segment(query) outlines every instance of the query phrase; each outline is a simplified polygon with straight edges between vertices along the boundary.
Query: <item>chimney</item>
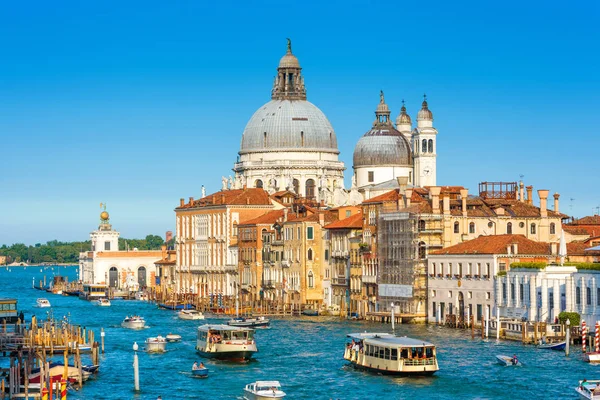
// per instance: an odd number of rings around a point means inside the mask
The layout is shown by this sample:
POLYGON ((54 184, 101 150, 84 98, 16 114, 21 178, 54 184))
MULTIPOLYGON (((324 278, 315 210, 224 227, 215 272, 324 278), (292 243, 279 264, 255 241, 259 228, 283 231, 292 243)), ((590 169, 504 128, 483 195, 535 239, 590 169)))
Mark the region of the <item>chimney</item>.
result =
POLYGON ((185 205, 184 200, 183 198, 180 198, 180 207, 183 207, 185 205))
POLYGON ((450 215, 450 195, 447 193, 446 192, 443 196, 443 214, 446 215, 450 215))
POLYGON ((189 197, 189 202, 192 207, 194 202, 194 197, 189 197))
POLYGON ((549 192, 548 190, 538 190, 538 195, 540 199, 540 213, 542 218, 546 218, 547 216, 547 200, 549 192))
POLYGON ((221 193, 221 204, 225 204, 225 197, 224 193, 221 193))
POLYGON ((165 237, 165 242, 167 242, 167 243, 172 240, 173 235, 172 231, 167 231, 165 237))
POLYGON ((467 217, 467 203, 468 193, 468 189, 461 189, 460 192, 462 203, 461 208, 462 206, 462 213, 463 217, 467 217))
POLYGON ((405 202, 405 206, 408 207, 411 205, 411 201, 413 190, 414 189, 406 189, 405 192, 405 196, 404 198, 405 202))
POLYGON ((324 226, 325 222, 324 215, 324 213, 319 213, 319 224, 322 226, 324 226))
POLYGON ((557 250, 557 243, 553 242, 552 244, 551 242, 551 254, 553 255, 557 255, 558 251, 557 250))
POLYGON ((405 190, 408 183, 408 177, 404 177, 402 176, 396 178, 399 186, 399 193, 404 193, 405 190))
POLYGON ((246 204, 249 205, 250 205, 250 200, 248 196, 246 199, 246 204))
POLYGON ((287 222, 288 218, 288 214, 289 210, 288 208, 284 208, 283 210, 284 218, 283 217, 283 222, 287 222))
POLYGON ((518 255, 518 244, 519 243, 515 242, 513 244, 513 255, 518 255))
POLYGON ((167 255, 167 247, 164 243, 161 247, 161 249, 162 259, 166 259, 167 255))
POLYGON ((519 185, 520 186, 519 191, 519 200, 522 202, 524 202, 524 183, 521 181, 519 185))
POLYGON ((434 214, 438 214, 440 213, 439 204, 439 196, 442 188, 435 186, 429 188, 429 190, 432 200, 432 213, 434 214))
POLYGON ((526 202, 528 205, 532 205, 533 203, 532 195, 533 187, 532 185, 526 187, 527 193, 527 198, 526 202))
POLYGON ((552 196, 554 196, 554 212, 559 213, 559 200, 560 194, 556 193, 552 196))

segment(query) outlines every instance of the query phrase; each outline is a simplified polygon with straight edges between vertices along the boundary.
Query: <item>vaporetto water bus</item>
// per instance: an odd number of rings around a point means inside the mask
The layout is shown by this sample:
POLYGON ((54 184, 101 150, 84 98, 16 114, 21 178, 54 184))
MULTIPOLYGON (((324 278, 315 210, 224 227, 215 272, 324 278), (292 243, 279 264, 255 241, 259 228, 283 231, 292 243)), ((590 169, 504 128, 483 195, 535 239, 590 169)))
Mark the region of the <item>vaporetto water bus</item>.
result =
POLYGON ((346 344, 344 358, 356 367, 388 374, 405 375, 430 375, 439 370, 435 345, 416 339, 405 337, 400 337, 387 333, 366 333, 355 333, 346 335, 352 341, 346 344))
POLYGON ((249 328, 235 327, 224 325, 201 325, 198 329, 196 349, 201 356, 214 359, 234 361, 246 361, 251 359, 254 353, 258 351, 254 337, 254 330, 249 328))

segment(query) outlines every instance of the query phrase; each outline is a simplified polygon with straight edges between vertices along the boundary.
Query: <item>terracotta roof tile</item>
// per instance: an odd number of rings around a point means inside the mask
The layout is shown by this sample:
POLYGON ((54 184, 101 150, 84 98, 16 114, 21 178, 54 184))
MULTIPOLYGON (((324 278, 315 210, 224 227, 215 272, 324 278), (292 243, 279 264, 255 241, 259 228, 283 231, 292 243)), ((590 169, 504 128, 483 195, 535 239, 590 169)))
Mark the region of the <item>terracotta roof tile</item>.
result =
POLYGON ((564 231, 570 234, 575 235, 590 235, 585 227, 563 224, 562 227, 564 231))
POLYGON ((391 191, 390 191, 370 199, 363 201, 362 205, 363 204, 372 203, 380 203, 384 202, 397 201, 400 197, 401 199, 401 195, 399 195, 399 191, 396 189, 391 191))
MULTIPOLYGON (((248 220, 240 222, 238 226, 246 225, 273 224, 279 220, 282 220, 284 217, 284 209, 274 210, 255 218, 248 220)), ((288 210, 288 221, 297 219, 296 218, 295 214, 288 210)))
POLYGON ((241 189, 223 190, 212 194, 200 199, 195 200, 191 203, 189 202, 183 206, 178 207, 175 209, 181 209, 203 207, 223 205, 270 205, 272 204, 268 194, 264 189, 258 188, 247 188, 245 189, 241 189))
POLYGON ((596 225, 600 226, 600 215, 596 215, 592 216, 587 216, 576 220, 572 222, 572 225, 596 225))
POLYGON ((433 255, 456 254, 507 254, 507 247, 514 243, 518 245, 517 254, 526 255, 551 255, 550 244, 543 242, 538 242, 528 239, 522 235, 499 235, 481 236, 475 239, 429 253, 433 255))
POLYGON ((95 257, 107 257, 105 258, 114 257, 153 257, 158 258, 162 256, 162 250, 142 250, 140 251, 102 251, 97 253, 95 257))
POLYGON ((363 224, 363 217, 362 213, 358 213, 351 216, 341 220, 336 221, 324 227, 326 229, 358 229, 362 228, 363 224))

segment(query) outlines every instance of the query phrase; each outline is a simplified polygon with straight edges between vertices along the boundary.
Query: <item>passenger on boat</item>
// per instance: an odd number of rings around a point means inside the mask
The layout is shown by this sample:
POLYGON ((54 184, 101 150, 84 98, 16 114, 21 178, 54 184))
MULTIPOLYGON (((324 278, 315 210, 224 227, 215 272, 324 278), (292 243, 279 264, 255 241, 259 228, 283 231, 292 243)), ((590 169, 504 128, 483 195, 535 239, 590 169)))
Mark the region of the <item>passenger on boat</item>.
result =
POLYGON ((597 383, 595 388, 593 390, 593 394, 595 395, 600 394, 600 383, 597 383))
POLYGON ((195 361, 192 367, 192 370, 197 370, 199 369, 197 361, 196 363, 195 361))
POLYGON ((580 384, 580 388, 581 390, 585 389, 585 384, 587 383, 587 379, 584 379, 580 384))
POLYGON ((516 355, 513 355, 512 359, 512 363, 513 365, 517 365, 518 364, 518 360, 516 355))
POLYGON ((202 363, 204 362, 200 362, 199 369, 205 369, 206 368, 204 364, 202 363))

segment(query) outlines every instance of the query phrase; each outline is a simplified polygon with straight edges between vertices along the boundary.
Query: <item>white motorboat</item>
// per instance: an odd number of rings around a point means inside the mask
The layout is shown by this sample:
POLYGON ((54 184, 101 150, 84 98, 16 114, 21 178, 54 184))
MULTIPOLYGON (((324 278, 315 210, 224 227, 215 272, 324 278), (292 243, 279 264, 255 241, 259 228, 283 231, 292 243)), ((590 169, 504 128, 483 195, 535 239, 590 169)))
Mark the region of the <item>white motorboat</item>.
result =
POLYGON ((47 299, 43 298, 38 298, 36 301, 37 307, 42 308, 52 307, 49 301, 47 299))
POLYGON ((244 399, 251 400, 258 400, 279 399, 283 398, 287 395, 281 390, 281 387, 279 381, 256 381, 256 382, 246 385, 244 389, 244 399))
POLYGON ((142 291, 139 291, 135 293, 135 298, 136 300, 145 301, 149 301, 149 297, 147 293, 142 291))
POLYGON ((504 355, 496 355, 496 357, 498 361, 501 365, 508 366, 522 366, 521 362, 515 357, 506 356, 504 355))
POLYGON ((127 316, 122 322, 121 325, 122 327, 130 329, 143 329, 145 326, 145 321, 143 317, 137 316, 130 316, 132 317, 127 316))
POLYGON ((101 298, 95 301, 96 305, 106 307, 111 306, 111 303, 109 299, 105 298, 101 298))
POLYGON ((198 327, 198 331, 196 349, 203 357, 232 361, 249 361, 258 350, 254 338, 254 330, 248 328, 234 327, 226 325, 204 325, 198 327))
POLYGON ((165 336, 167 337, 165 337, 168 342, 178 342, 182 339, 180 335, 176 334, 175 334, 170 333, 165 336))
POLYGON ((599 364, 600 362, 600 352, 590 352, 585 354, 584 355, 584 359, 591 364, 599 364))
POLYGON ((240 317, 231 319, 226 323, 230 326, 245 327, 253 328, 264 327, 268 327, 270 324, 270 320, 265 318, 264 316, 260 316, 256 318, 246 318, 240 317))
POLYGON ((205 319, 203 313, 194 309, 182 309, 184 310, 180 310, 177 314, 180 319, 189 320, 201 320, 205 319))
POLYGON ((365 332, 346 335, 353 340, 346 345, 344 358, 357 368, 364 369, 386 374, 407 375, 431 375, 439 370, 435 345, 421 340, 405 337, 400 337, 387 333, 369 333, 365 332))
POLYGON ((151 337, 145 340, 145 348, 146 352, 159 352, 161 353, 166 351, 166 345, 167 341, 164 337, 160 336, 156 336, 158 337, 151 337))
POLYGON ((584 380, 579 382, 579 386, 574 390, 579 394, 579 398, 582 399, 596 400, 600 399, 600 389, 596 389, 600 387, 600 380, 584 380))

